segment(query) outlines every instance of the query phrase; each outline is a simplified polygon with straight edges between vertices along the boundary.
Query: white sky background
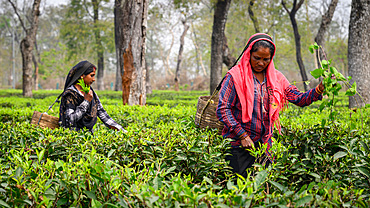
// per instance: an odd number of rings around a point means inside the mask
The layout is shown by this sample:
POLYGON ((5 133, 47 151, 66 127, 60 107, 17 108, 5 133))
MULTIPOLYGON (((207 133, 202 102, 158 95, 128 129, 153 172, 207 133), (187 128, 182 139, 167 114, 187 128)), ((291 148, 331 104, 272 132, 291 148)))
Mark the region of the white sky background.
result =
POLYGON ((61 4, 65 5, 70 1, 68 0, 44 0, 44 2, 48 5, 55 5, 53 6, 61 5, 61 4))

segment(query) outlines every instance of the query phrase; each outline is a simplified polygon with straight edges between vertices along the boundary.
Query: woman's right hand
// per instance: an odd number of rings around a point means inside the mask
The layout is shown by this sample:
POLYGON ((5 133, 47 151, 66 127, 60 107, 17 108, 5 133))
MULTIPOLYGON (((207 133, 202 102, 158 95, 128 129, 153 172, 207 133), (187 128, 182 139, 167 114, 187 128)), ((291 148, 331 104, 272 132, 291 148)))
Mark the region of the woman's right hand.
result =
POLYGON ((254 142, 252 140, 249 136, 247 136, 241 139, 241 146, 244 148, 248 149, 252 149, 253 145, 254 147, 254 142))
POLYGON ((92 101, 93 95, 92 90, 90 90, 89 93, 84 93, 84 99, 90 102, 92 101))

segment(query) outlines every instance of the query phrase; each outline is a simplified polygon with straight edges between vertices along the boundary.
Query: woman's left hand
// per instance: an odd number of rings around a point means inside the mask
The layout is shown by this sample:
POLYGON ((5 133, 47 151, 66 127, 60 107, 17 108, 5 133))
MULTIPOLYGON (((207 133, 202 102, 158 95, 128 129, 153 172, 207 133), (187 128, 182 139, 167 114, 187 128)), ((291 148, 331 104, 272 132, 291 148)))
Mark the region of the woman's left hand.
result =
POLYGON ((115 130, 119 131, 119 129, 115 127, 110 125, 109 128, 115 130))

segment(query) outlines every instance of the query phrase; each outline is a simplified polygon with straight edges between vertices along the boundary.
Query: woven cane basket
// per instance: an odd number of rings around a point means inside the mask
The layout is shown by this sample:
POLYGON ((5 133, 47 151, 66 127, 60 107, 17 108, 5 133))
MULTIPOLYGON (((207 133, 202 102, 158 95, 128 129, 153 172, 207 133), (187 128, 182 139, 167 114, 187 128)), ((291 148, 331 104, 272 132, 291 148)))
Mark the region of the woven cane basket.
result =
POLYGON ((33 124, 37 126, 39 126, 43 128, 49 128, 54 129, 59 127, 59 118, 57 117, 52 116, 45 113, 37 112, 39 111, 34 111, 31 122, 31 124, 33 124))
POLYGON ((224 124, 217 119, 216 112, 217 107, 218 103, 218 96, 217 96, 211 95, 213 96, 200 96, 198 99, 197 107, 197 111, 195 117, 195 125, 200 128, 214 128, 218 129, 218 134, 221 134, 224 127, 224 124))

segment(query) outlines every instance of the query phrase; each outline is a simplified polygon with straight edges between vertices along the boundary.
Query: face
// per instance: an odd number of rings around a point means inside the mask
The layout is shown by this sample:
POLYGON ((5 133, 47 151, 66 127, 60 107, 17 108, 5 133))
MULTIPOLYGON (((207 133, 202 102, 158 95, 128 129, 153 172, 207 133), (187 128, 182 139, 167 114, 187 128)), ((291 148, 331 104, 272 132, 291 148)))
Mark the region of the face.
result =
POLYGON ((260 47, 257 50, 257 51, 251 53, 250 63, 253 71, 259 73, 263 72, 271 62, 271 57, 270 48, 260 47))
POLYGON ((82 75, 81 77, 84 81, 86 85, 90 86, 94 81, 95 83, 95 73, 96 71, 94 67, 93 73, 92 71, 90 74, 86 75, 82 75))

